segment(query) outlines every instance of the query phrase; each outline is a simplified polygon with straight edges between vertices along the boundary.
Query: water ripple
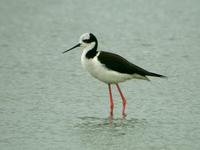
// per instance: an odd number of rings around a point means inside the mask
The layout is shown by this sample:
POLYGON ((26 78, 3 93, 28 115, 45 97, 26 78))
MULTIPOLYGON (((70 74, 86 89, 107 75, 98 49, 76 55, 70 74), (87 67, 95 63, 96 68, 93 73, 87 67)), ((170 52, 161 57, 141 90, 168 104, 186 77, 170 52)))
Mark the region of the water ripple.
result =
POLYGON ((83 128, 87 129, 87 128, 91 130, 94 129, 102 129, 111 128, 115 129, 128 128, 135 128, 137 126, 143 126, 147 123, 146 119, 142 119, 132 118, 128 119, 124 118, 125 119, 121 118, 112 119, 110 118, 104 118, 90 117, 86 116, 85 117, 81 117, 77 118, 79 119, 78 123, 73 127, 78 128, 83 128))

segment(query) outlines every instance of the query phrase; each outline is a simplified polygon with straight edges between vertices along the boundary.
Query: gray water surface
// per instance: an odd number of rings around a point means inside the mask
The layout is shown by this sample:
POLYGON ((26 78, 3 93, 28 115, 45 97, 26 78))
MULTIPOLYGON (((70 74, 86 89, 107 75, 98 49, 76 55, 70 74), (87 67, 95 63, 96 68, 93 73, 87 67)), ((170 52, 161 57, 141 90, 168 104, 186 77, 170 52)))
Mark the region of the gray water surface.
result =
POLYGON ((76 0, 20 0, 14 1, 0 0, 0 150, 7 150, 102 150, 200 150, 200 60, 200 0, 154 0, 150 1, 142 0, 125 1, 118 0, 114 1, 76 0), (109 101, 107 85, 92 78, 81 66, 80 62, 81 50, 77 49, 63 55, 63 51, 77 44, 80 35, 85 32, 93 32, 99 40, 99 49, 120 54, 132 62, 148 70, 168 76, 168 79, 151 78, 151 82, 133 80, 120 84, 127 99, 127 112, 128 116, 124 119, 121 118, 121 99, 114 85, 113 92, 115 107, 113 120, 109 120, 109 101))

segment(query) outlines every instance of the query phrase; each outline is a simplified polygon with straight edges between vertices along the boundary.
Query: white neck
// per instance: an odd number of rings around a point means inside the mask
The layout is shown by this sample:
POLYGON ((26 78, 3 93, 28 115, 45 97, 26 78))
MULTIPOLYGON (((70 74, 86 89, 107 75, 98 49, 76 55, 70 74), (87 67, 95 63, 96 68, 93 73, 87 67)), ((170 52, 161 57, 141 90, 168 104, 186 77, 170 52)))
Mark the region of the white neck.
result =
POLYGON ((85 53, 86 55, 86 53, 94 48, 96 43, 95 42, 91 42, 93 43, 83 45, 83 53, 85 53))

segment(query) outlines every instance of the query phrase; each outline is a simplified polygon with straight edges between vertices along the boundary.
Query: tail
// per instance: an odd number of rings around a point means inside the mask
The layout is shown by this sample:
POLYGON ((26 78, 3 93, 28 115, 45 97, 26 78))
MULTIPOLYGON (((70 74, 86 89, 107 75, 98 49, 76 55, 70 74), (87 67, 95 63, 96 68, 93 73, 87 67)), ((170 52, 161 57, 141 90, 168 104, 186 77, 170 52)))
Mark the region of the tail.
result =
POLYGON ((149 76, 164 78, 167 78, 167 76, 162 75, 151 72, 148 72, 150 73, 146 75, 149 76))

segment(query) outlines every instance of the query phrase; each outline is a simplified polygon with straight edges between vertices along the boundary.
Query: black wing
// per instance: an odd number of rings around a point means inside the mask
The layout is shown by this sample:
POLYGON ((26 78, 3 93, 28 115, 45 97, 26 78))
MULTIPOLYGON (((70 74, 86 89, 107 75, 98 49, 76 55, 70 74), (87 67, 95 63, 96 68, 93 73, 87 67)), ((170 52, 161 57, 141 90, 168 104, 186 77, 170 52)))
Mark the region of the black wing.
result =
POLYGON ((151 73, 149 72, 148 71, 137 66, 128 61, 124 58, 116 54, 107 52, 101 51, 98 57, 99 61, 107 67, 108 69, 116 71, 122 73, 131 74, 135 74, 135 73, 143 76, 148 75, 151 73))

